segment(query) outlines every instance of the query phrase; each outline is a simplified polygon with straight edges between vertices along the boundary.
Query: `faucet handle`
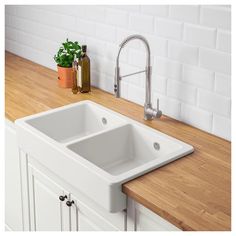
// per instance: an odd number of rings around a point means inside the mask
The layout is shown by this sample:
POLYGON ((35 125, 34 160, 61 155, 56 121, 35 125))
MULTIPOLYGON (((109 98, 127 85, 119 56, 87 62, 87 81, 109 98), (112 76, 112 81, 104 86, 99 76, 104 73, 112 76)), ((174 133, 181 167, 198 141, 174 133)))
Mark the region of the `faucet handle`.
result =
POLYGON ((160 118, 162 114, 162 112, 159 107, 159 98, 157 98, 157 104, 156 111, 156 115, 154 115, 158 118, 160 118))
POLYGON ((156 108, 158 112, 159 109, 159 98, 157 98, 157 105, 156 108))
POLYGON ((120 96, 120 70, 119 66, 116 66, 115 71, 114 86, 114 92, 116 97, 119 98, 120 96))

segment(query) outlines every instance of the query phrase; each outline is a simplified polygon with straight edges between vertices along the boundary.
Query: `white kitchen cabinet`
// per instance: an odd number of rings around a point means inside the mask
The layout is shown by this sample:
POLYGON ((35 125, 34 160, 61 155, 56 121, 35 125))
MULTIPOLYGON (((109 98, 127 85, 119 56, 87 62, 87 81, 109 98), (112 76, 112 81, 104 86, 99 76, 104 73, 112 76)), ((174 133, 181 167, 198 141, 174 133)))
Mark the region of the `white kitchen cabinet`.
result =
POLYGON ((30 217, 31 226, 30 227, 32 231, 97 231, 102 230, 106 231, 117 230, 113 225, 100 216, 97 212, 90 208, 85 204, 73 195, 66 191, 59 185, 51 179, 35 168, 29 165, 29 183, 30 217), (64 197, 64 202, 59 199, 60 197, 64 197))
POLYGON ((30 227, 32 231, 69 231, 69 213, 67 205, 65 203, 69 196, 68 192, 64 191, 63 188, 43 174, 31 166, 29 166, 29 190, 30 212, 30 227), (60 197, 65 198, 64 202, 59 199, 60 197))
MULTIPOLYGON (((26 222, 25 228, 31 231, 112 231, 125 230, 126 220, 126 213, 122 212, 114 214, 107 212, 99 206, 95 205, 85 196, 83 196, 72 189, 69 185, 47 169, 38 163, 34 161, 32 157, 25 155, 22 151, 21 156, 23 160, 25 158, 28 163, 28 168, 24 168, 27 172, 25 181, 28 181, 28 198, 24 200, 24 205, 28 208, 29 216, 25 217, 29 219, 24 221, 26 222), (59 196, 66 197, 65 201, 60 201, 59 196), (29 227, 27 224, 28 221, 29 227)), ((24 212, 28 212, 26 208, 24 212)))
POLYGON ((127 202, 127 210, 119 213, 113 214, 103 210, 103 212, 96 206, 89 204, 81 195, 77 195, 68 190, 57 183, 57 178, 51 173, 50 177, 38 170, 29 163, 28 173, 29 179, 29 188, 30 214, 31 230, 40 231, 46 230, 61 231, 115 231, 120 230, 124 231, 128 230, 133 231, 179 231, 179 229, 153 212, 149 210, 140 204, 129 198, 127 202), (58 200, 60 196, 66 196, 67 198, 63 201, 58 200))
POLYGON ((22 215, 21 187, 20 178, 20 171, 18 147, 17 142, 15 126, 13 122, 6 120, 5 123, 5 221, 6 227, 5 225, 6 230, 12 230, 19 231, 23 230, 22 215))
POLYGON ((27 183, 22 185, 24 193, 28 192, 28 198, 25 193, 24 203, 25 229, 31 231, 41 231, 45 230, 64 231, 125 231, 178 231, 179 229, 153 212, 129 198, 127 200, 127 210, 116 213, 110 213, 105 210, 89 199, 89 197, 82 194, 72 187, 63 179, 63 175, 59 177, 50 171, 31 157, 23 152, 21 152, 21 157, 23 166, 22 171, 28 172, 24 176, 27 183), (60 196, 67 196, 67 198, 63 201, 58 200, 60 196))
POLYGON ((156 214, 142 205, 129 198, 128 197, 127 206, 127 230, 132 231, 180 231, 180 229, 156 214))

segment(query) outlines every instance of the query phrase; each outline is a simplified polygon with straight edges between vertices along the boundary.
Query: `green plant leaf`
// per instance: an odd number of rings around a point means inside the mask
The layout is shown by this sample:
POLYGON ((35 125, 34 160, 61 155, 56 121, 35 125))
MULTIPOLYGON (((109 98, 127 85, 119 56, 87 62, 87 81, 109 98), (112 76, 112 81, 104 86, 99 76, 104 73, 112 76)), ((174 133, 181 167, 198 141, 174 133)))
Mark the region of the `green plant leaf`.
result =
POLYGON ((62 67, 71 67, 73 62, 74 58, 79 59, 81 55, 81 47, 77 41, 73 42, 68 40, 68 37, 65 42, 62 43, 62 47, 61 45, 56 55, 54 55, 54 59, 57 64, 62 67))

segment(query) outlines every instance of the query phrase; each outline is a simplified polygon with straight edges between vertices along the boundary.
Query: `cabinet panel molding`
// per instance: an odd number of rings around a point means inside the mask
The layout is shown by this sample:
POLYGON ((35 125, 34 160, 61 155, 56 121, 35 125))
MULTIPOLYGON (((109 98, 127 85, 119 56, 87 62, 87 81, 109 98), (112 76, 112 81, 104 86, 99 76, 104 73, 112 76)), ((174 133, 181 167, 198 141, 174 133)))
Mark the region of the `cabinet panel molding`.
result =
POLYGON ((16 230, 18 231, 23 230, 22 202, 21 189, 20 163, 18 146, 16 133, 15 124, 7 119, 5 121, 5 221, 6 227, 12 230, 16 230))

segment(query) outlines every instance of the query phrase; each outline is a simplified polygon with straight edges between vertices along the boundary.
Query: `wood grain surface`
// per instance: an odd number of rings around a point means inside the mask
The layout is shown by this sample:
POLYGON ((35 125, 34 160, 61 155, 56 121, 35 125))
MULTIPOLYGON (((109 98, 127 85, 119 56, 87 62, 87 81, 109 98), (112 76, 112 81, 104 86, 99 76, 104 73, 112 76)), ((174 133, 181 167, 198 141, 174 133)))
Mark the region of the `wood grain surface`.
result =
POLYGON ((6 51, 5 84, 5 117, 12 121, 19 118, 72 103, 84 100, 90 100, 100 104, 160 131, 192 145, 195 149, 194 153, 124 184, 123 185, 123 192, 133 199, 147 207, 162 217, 183 230, 222 231, 227 231, 231 230, 231 143, 225 140, 190 126, 166 116, 162 116, 160 120, 146 121, 143 120, 143 107, 123 99, 116 99, 113 95, 93 87, 92 92, 88 94, 81 94, 73 95, 70 89, 62 89, 57 86, 57 73, 54 71, 7 52, 6 51))

